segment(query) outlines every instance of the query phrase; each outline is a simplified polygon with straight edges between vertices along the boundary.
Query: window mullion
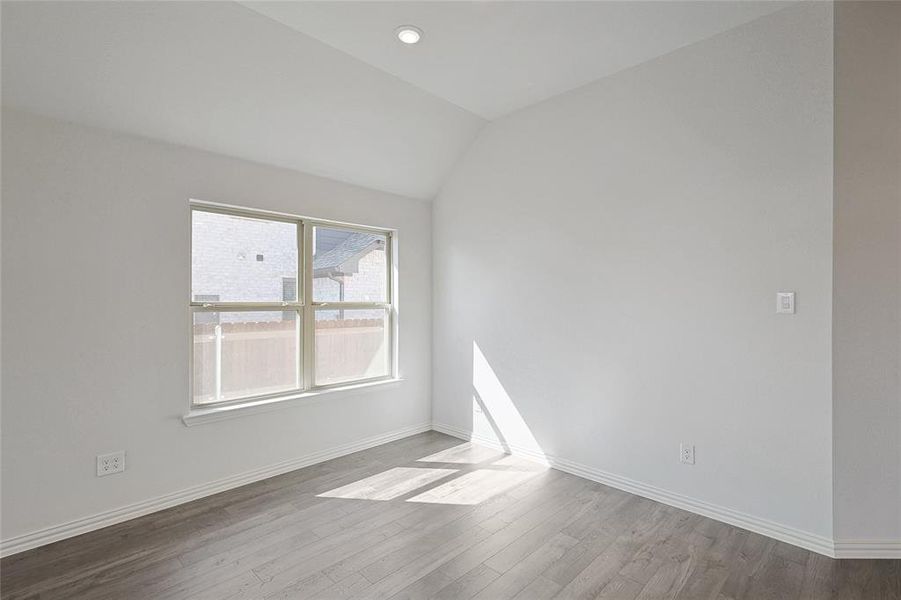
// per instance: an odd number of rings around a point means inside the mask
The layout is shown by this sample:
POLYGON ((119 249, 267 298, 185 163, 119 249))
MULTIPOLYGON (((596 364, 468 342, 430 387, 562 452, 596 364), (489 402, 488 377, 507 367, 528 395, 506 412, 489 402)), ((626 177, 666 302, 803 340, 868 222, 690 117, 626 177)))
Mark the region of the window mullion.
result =
POLYGON ((388 367, 390 376, 398 377, 398 336, 396 308, 396 286, 397 282, 395 279, 396 237, 392 231, 385 235, 387 241, 386 248, 387 283, 386 298, 388 302, 387 310, 388 314, 388 341, 389 363, 388 367))
POLYGON ((337 310, 372 309, 388 309, 392 306, 389 303, 379 302, 359 301, 361 302, 345 302, 313 302, 312 305, 316 308, 337 310))
POLYGON ((313 226, 303 221, 302 232, 302 260, 303 300, 302 350, 303 386, 306 391, 314 386, 314 359, 315 311, 313 304, 313 226))
POLYGON ((295 276, 295 294, 297 326, 296 331, 298 345, 297 368, 298 387, 302 390, 306 390, 308 385, 305 374, 305 362, 304 333, 306 328, 303 320, 305 312, 303 308, 307 292, 304 285, 303 274, 304 262, 304 231, 306 226, 303 220, 298 219, 294 222, 296 227, 297 261, 295 276))

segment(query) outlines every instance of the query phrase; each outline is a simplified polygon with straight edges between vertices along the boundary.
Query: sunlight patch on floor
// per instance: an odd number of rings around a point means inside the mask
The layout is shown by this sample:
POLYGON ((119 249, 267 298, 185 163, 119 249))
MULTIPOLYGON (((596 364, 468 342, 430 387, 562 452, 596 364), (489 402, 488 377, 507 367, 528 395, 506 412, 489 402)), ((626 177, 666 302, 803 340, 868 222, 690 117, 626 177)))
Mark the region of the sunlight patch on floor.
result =
POLYGON ((433 462, 448 463, 475 464, 485 462, 494 459, 501 459, 506 455, 501 451, 469 443, 464 443, 419 459, 418 462, 433 462))
POLYGON ((545 471, 550 468, 546 463, 539 460, 513 455, 504 455, 503 457, 491 463, 492 467, 501 467, 514 468, 518 470, 535 471, 545 471))
POLYGON ((431 483, 457 472, 453 469, 397 467, 347 485, 319 494, 318 497, 353 499, 361 499, 387 501, 411 492, 431 483))
POLYGON ((475 505, 526 481, 538 474, 533 471, 480 469, 465 474, 407 500, 409 502, 467 505, 475 505))

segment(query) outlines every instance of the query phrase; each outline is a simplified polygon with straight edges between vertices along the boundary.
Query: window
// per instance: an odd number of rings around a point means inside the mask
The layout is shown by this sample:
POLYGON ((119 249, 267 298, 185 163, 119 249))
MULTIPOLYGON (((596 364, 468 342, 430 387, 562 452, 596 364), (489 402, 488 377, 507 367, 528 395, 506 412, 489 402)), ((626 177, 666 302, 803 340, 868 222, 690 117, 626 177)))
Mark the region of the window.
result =
POLYGON ((315 389, 388 378, 393 375, 393 332, 394 314, 391 271, 392 233, 387 231, 235 209, 192 204, 192 283, 191 298, 193 351, 191 356, 192 404, 197 406, 290 396, 315 389))
MULTIPOLYGON (((218 313, 210 312, 206 312, 201 314, 195 315, 194 319, 195 323, 213 323, 215 324, 219 322, 219 317, 218 313)), ((194 302, 206 303, 215 302, 219 301, 219 296, 215 294, 194 294, 194 302)))

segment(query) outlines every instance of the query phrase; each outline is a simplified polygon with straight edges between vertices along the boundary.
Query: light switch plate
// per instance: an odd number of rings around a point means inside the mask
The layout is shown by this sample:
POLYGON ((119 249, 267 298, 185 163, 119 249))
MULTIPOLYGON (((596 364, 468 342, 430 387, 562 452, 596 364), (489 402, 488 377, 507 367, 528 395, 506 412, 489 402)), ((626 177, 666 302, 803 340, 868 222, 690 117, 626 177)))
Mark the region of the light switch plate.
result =
POLYGON ((776 312, 779 314, 795 314, 795 292, 777 292, 777 297, 776 312))

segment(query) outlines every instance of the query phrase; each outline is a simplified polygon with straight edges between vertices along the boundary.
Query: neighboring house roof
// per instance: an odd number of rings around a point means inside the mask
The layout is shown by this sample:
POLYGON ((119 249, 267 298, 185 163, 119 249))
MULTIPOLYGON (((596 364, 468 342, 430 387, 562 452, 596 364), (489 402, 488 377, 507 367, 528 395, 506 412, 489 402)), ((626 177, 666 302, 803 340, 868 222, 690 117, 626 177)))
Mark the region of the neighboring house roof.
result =
POLYGON ((356 272, 356 264, 364 255, 383 242, 382 236, 376 234, 360 233, 349 235, 340 243, 323 253, 315 255, 313 264, 315 276, 321 276, 351 272, 356 272), (350 261, 354 265, 347 265, 350 261))

